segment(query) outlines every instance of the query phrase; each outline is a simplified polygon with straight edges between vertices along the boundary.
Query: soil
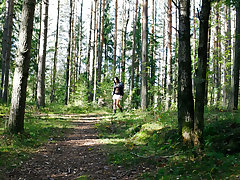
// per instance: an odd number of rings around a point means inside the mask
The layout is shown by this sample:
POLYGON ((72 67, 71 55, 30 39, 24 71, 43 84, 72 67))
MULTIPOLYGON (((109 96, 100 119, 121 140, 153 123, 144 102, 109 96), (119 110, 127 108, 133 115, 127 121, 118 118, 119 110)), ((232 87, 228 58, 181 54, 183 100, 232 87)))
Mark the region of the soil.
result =
POLYGON ((121 166, 116 166, 112 165, 107 162, 107 152, 97 134, 94 124, 95 124, 103 118, 95 115, 65 115, 65 118, 70 118, 74 126, 73 130, 62 139, 57 141, 50 139, 49 143, 40 148, 36 154, 26 161, 22 163, 22 165, 6 173, 6 179, 33 180, 40 179, 44 180, 69 179, 100 179, 104 180, 125 179, 137 179, 139 168, 128 170, 121 166))

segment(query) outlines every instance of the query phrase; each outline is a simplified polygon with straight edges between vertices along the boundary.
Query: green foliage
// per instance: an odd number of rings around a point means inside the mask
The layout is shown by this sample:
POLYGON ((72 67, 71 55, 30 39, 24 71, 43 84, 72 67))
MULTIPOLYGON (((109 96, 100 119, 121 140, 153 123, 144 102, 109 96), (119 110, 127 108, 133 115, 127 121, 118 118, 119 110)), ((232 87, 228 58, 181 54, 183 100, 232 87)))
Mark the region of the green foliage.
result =
POLYGON ((221 110, 210 109, 206 111, 205 146, 204 150, 198 155, 194 149, 189 149, 182 144, 178 135, 176 115, 176 112, 161 112, 160 109, 153 112, 155 113, 144 113, 137 111, 122 114, 118 114, 100 122, 96 126, 102 139, 107 145, 106 149, 111 149, 109 153, 109 161, 117 165, 123 165, 129 168, 139 166, 143 168, 145 173, 141 175, 140 179, 214 179, 227 178, 234 179, 239 176, 240 156, 239 142, 240 122, 240 112, 225 112, 221 110))

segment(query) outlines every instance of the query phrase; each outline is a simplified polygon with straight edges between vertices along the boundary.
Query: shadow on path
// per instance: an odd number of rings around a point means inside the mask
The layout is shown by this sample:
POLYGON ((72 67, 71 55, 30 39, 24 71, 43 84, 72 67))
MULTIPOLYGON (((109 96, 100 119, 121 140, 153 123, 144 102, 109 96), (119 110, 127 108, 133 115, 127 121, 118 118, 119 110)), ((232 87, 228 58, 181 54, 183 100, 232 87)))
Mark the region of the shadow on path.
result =
POLYGON ((110 179, 136 179, 136 174, 131 174, 131 172, 127 172, 123 167, 119 166, 118 167, 110 165, 106 162, 107 157, 107 153, 100 147, 104 146, 98 137, 94 125, 104 117, 97 115, 68 115, 63 118, 71 118, 74 126, 70 134, 66 135, 66 137, 60 140, 55 142, 51 141, 46 145, 42 147, 39 151, 28 160, 21 165, 21 167, 16 168, 6 173, 7 179, 27 179, 36 180, 41 179, 45 180, 66 179, 77 179, 82 176, 87 177, 86 179, 101 179, 105 180, 110 179))

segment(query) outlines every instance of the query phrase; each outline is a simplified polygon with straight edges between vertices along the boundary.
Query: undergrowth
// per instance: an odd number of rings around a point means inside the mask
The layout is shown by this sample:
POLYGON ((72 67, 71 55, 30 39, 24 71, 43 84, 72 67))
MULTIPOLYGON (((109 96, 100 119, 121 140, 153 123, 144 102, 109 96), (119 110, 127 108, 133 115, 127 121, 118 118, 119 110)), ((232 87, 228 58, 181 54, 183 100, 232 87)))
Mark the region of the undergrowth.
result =
POLYGON ((129 169, 133 169, 137 167, 141 167, 141 175, 138 179, 240 179, 240 111, 230 112, 226 112, 216 109, 208 109, 205 113, 205 144, 204 149, 201 154, 197 154, 195 149, 190 149, 182 145, 179 138, 177 128, 177 112, 154 112, 143 113, 139 111, 134 111, 126 113, 119 113, 115 116, 104 120, 97 124, 96 127, 99 131, 99 135, 106 144, 106 149, 109 149, 109 161, 116 165, 122 165, 129 169))

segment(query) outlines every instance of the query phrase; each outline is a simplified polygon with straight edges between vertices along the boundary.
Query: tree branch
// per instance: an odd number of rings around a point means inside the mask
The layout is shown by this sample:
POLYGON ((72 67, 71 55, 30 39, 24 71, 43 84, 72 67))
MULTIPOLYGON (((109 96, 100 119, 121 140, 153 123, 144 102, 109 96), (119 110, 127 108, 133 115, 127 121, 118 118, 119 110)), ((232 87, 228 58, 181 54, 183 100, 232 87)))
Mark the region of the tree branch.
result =
POLYGON ((179 8, 179 7, 175 1, 173 0, 172 1, 174 5, 175 5, 178 10, 179 8))

